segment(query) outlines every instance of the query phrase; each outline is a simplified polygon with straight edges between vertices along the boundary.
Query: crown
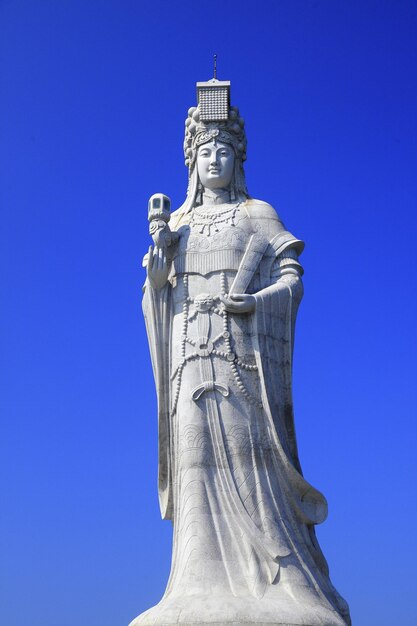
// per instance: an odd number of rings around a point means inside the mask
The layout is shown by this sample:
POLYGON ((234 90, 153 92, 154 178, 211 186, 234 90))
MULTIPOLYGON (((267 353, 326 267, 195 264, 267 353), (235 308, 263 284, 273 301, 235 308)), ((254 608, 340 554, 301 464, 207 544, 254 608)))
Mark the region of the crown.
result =
POLYGON ((247 142, 244 127, 244 120, 240 117, 238 108, 230 105, 230 81, 220 81, 213 77, 209 82, 197 82, 197 96, 198 106, 189 109, 185 125, 184 153, 186 166, 192 167, 195 162, 198 147, 203 144, 215 139, 233 146, 236 155, 242 162, 246 160, 246 150, 247 142))

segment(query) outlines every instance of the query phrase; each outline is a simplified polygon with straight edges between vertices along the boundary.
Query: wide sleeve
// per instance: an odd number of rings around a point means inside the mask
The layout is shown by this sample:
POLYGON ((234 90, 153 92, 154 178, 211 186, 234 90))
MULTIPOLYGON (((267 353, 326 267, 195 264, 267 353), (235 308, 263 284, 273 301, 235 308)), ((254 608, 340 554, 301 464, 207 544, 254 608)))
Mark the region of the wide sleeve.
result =
POLYGON ((144 288, 142 304, 149 344, 158 402, 158 489, 161 514, 164 519, 172 519, 171 453, 170 438, 170 375, 169 371, 170 357, 171 311, 171 286, 169 282, 162 289, 156 290, 146 281, 144 288))
POLYGON ((278 254, 271 266, 270 273, 269 286, 254 294, 256 298, 256 309, 254 315, 254 328, 255 350, 261 383, 263 405, 269 419, 272 437, 276 451, 275 458, 278 472, 288 489, 296 513, 301 520, 308 524, 322 523, 327 515, 327 503, 323 495, 313 487, 303 478, 298 456, 294 424, 292 393, 292 362, 295 321, 297 312, 303 293, 301 277, 302 269, 298 259, 301 242, 292 237, 285 235, 281 240, 278 254))

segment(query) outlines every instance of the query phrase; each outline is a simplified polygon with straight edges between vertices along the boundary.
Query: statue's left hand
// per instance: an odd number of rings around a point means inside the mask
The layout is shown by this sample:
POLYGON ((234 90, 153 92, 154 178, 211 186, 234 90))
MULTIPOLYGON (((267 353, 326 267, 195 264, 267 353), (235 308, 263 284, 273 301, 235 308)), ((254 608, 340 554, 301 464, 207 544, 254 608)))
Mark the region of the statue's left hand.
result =
POLYGON ((240 314, 246 313, 250 313, 254 311, 256 307, 256 299, 253 295, 247 294, 232 294, 225 296, 221 295, 220 299, 223 303, 227 312, 240 314))

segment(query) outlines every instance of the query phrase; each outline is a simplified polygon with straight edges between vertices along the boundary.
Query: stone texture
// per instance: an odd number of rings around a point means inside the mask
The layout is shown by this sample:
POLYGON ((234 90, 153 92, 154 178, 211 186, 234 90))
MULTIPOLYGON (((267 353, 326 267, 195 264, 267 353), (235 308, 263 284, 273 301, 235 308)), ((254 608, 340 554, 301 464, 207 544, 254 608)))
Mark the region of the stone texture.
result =
POLYGON ((159 492, 162 516, 173 521, 174 535, 171 575, 162 601, 134 620, 130 626, 212 625, 343 626, 350 623, 348 607, 331 584, 326 563, 315 536, 314 525, 325 520, 328 508, 324 496, 306 481, 301 472, 296 443, 292 408, 291 379, 295 317, 303 292, 299 257, 304 244, 292 235, 269 204, 248 198, 242 165, 246 142, 238 111, 232 107, 227 123, 200 122, 197 109, 190 109, 185 146, 190 175, 189 191, 184 205, 170 217, 150 207, 150 230, 155 244, 144 260, 147 272, 143 303, 158 397, 159 425, 159 492))

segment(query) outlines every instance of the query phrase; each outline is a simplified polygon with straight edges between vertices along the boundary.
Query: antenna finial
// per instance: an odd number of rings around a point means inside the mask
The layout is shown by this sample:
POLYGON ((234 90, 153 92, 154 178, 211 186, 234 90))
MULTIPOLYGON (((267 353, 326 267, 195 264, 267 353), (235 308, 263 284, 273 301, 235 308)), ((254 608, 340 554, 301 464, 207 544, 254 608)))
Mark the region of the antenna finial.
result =
POLYGON ((214 74, 213 76, 215 80, 216 78, 217 80, 217 54, 214 54, 214 71, 213 69, 214 74))

